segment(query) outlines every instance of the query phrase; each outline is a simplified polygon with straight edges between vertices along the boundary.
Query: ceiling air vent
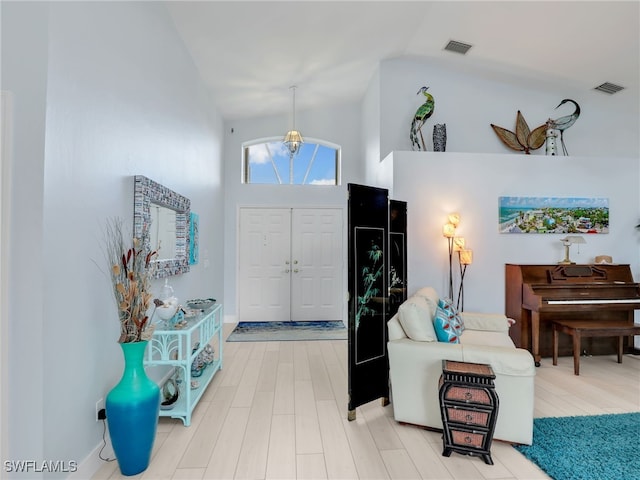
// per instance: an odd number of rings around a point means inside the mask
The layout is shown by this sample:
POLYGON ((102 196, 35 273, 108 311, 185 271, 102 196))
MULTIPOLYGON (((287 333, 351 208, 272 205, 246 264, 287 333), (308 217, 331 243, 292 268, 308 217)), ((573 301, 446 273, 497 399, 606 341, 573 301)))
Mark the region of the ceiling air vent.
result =
POLYGON ((609 94, 613 94, 618 92, 625 88, 621 86, 607 82, 606 82, 598 86, 594 89, 609 94))
POLYGON ((472 45, 461 42, 450 40, 446 46, 445 45, 444 50, 450 51, 462 54, 466 54, 468 50, 472 47, 472 45))

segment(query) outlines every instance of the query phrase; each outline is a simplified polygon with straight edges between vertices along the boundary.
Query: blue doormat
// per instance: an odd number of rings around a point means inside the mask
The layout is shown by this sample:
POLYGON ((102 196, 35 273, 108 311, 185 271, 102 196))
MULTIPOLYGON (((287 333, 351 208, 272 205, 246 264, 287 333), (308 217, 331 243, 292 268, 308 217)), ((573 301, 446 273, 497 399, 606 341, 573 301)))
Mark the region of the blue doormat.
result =
POLYGON ((640 456, 638 452, 638 440, 640 433, 640 413, 626 413, 589 416, 556 417, 534 418, 533 441, 532 446, 520 445, 514 447, 518 450, 555 480, 640 480, 640 456))
POLYGON ((328 340, 347 340, 347 329, 342 321, 289 321, 287 322, 240 322, 229 336, 227 342, 275 341, 289 341, 328 340))

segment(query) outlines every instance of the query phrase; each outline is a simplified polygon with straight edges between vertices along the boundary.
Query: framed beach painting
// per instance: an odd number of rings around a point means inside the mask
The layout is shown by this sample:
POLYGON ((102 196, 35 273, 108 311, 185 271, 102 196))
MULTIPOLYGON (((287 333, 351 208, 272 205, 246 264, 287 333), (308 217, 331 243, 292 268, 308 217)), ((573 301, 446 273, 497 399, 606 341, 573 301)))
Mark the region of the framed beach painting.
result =
POLYGON ((506 196, 499 198, 499 232, 521 234, 525 233, 592 234, 601 234, 609 232, 609 203, 608 198, 594 197, 530 197, 506 196))

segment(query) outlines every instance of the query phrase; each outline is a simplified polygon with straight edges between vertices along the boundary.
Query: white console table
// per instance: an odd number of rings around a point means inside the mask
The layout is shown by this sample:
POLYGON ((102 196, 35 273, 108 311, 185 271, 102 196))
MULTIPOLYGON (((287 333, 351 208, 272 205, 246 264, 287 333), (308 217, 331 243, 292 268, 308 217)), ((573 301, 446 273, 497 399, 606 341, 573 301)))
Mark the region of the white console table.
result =
POLYGON ((144 362, 146 366, 169 366, 182 371, 181 377, 183 381, 179 384, 179 396, 172 409, 165 410, 161 409, 159 415, 181 419, 186 427, 190 425, 192 412, 212 379, 215 373, 222 368, 223 350, 223 310, 221 304, 215 304, 210 308, 187 320, 187 324, 181 328, 175 328, 168 325, 164 322, 158 324, 149 343, 144 362), (191 365, 200 352, 213 340, 215 355, 214 361, 204 369, 201 376, 192 378, 191 371, 191 365), (199 383, 198 388, 191 388, 192 379, 199 383), (194 350, 195 344, 199 344, 198 348, 194 350))

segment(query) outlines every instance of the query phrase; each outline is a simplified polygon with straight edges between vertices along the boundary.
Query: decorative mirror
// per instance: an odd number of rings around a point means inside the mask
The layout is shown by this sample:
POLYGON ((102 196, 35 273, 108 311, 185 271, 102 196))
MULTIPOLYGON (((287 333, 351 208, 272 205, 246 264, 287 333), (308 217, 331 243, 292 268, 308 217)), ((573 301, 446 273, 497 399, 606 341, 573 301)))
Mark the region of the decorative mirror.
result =
POLYGON ((160 278, 189 272, 189 232, 190 200, 162 185, 144 176, 136 175, 134 179, 134 234, 135 238, 141 238, 145 228, 149 233, 149 249, 158 251, 157 259, 153 262, 154 266, 153 273, 154 278, 160 278))

